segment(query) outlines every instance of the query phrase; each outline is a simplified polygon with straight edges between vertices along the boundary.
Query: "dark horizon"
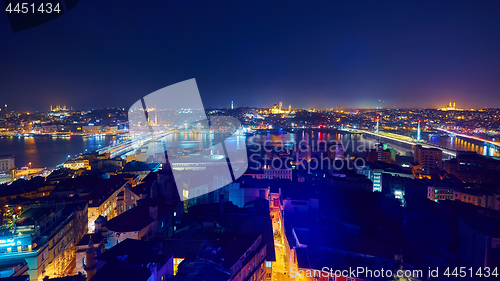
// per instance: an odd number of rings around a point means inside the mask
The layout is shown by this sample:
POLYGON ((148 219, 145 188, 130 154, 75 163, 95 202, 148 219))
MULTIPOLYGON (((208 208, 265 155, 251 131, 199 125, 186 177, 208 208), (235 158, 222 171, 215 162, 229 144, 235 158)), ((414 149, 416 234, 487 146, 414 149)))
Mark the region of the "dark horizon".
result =
MULTIPOLYGON (((389 108, 381 107, 383 108, 372 108, 338 107, 327 108, 325 107, 322 108, 318 107, 313 108, 297 107, 292 107, 293 110, 309 110, 313 109, 318 110, 342 110, 346 111, 353 110, 375 110, 379 111, 388 110, 439 110, 440 108, 411 107, 403 108, 399 107, 389 108)), ((72 108, 68 107, 67 110, 70 111, 98 110, 117 109, 121 109, 127 112, 128 108, 118 107, 112 107, 76 108, 72 108)), ((50 112, 50 109, 44 110, 36 110, 32 111, 24 110, 10 110, 9 108, 9 112, 28 113, 43 113, 50 112)), ((266 107, 246 106, 236 107, 235 105, 234 110, 241 109, 269 109, 274 105, 278 105, 278 103, 266 107)), ((474 110, 500 110, 500 107, 486 107, 482 108, 472 108, 458 109, 461 110, 467 111, 474 110)), ((215 110, 230 109, 230 106, 226 107, 205 107, 205 110, 215 110)))
POLYGON ((469 2, 465 1, 435 2, 431 1, 379 3, 331 3, 327 1, 310 5, 304 3, 248 2, 243 4, 212 2, 169 2, 142 4, 130 1, 116 6, 111 3, 100 3, 99 8, 87 2, 81 2, 72 10, 58 19, 18 33, 11 32, 6 13, 0 13, 0 37, 3 54, 0 60, 4 69, 0 81, 0 104, 9 104, 9 109, 25 111, 44 111, 57 104, 75 108, 129 107, 139 98, 164 87, 192 78, 196 79, 205 107, 228 107, 232 100, 236 106, 269 107, 280 101, 295 108, 438 108, 455 101, 458 108, 500 107, 500 22, 498 1, 469 2))

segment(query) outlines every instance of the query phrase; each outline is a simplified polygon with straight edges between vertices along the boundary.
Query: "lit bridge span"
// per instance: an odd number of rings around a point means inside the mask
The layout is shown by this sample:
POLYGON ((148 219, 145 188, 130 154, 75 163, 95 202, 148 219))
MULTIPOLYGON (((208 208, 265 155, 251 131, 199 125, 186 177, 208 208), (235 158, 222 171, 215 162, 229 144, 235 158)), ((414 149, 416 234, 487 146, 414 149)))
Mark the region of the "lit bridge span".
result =
POLYGON ((435 129, 446 133, 464 138, 466 138, 482 142, 484 142, 484 143, 497 148, 497 149, 500 148, 500 142, 496 142, 486 139, 474 136, 473 136, 462 134, 455 132, 439 128, 433 128, 435 129))
POLYGON ((387 139, 394 141, 403 143, 411 145, 420 145, 425 148, 435 148, 443 151, 443 153, 454 157, 457 155, 457 151, 444 147, 415 141, 410 138, 406 136, 390 133, 379 133, 373 132, 366 130, 347 128, 343 128, 343 130, 351 132, 359 133, 368 134, 387 139))
POLYGON ((100 154, 106 153, 110 153, 110 158, 125 155, 134 151, 144 145, 153 141, 161 140, 163 138, 173 133, 188 133, 211 134, 217 131, 203 129, 191 131, 187 131, 172 129, 160 132, 156 132, 153 134, 147 132, 145 133, 139 133, 134 135, 130 135, 131 139, 120 142, 115 143, 109 146, 98 149, 97 152, 100 154))

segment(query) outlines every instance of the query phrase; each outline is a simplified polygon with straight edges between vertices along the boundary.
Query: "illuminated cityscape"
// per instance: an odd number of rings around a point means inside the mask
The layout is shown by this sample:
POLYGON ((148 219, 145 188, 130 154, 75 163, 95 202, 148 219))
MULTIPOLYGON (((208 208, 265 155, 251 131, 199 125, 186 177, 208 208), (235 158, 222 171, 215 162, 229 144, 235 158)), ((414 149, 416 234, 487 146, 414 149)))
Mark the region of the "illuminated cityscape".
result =
MULTIPOLYGON (((154 247, 153 241, 161 241, 162 250, 150 255, 162 255, 160 266, 164 277, 183 280, 196 268, 196 275, 214 274, 211 263, 227 255, 248 255, 248 251, 255 252, 255 258, 226 265, 218 274, 206 278, 270 280, 289 280, 293 269, 316 270, 315 257, 341 259, 351 267, 358 262, 330 250, 374 256, 375 263, 388 264, 394 268, 421 268, 417 265, 402 264, 371 247, 360 249, 320 238, 310 239, 325 232, 339 233, 339 242, 347 239, 342 230, 324 220, 339 219, 365 229, 371 227, 357 217, 349 218, 336 207, 354 212, 359 204, 344 205, 355 198, 364 198, 364 204, 382 204, 395 212, 418 212, 435 208, 430 202, 442 204, 446 210, 487 210, 500 213, 500 191, 496 185, 500 168, 498 109, 464 110, 448 109, 283 109, 280 103, 269 108, 236 108, 206 109, 207 116, 232 115, 242 122, 242 133, 238 136, 249 145, 249 167, 244 176, 220 190, 182 202, 176 194, 170 169, 198 169, 195 163, 189 163, 189 147, 171 153, 169 157, 185 157, 184 164, 162 165, 149 150, 137 149, 137 140, 127 138, 129 131, 125 112, 121 109, 74 111, 61 108, 44 113, 10 112, 0 120, 2 138, 24 140, 46 138, 71 142, 78 137, 90 140, 107 136, 120 137, 108 145, 64 160, 56 167, 39 168, 16 161, 15 155, 1 156, 0 163, 5 184, 0 191, 3 219, 2 255, 6 257, 15 253, 20 260, 15 274, 28 274, 31 280, 76 275, 92 280, 103 280, 123 265, 100 261, 100 256, 113 255, 115 247, 134 238, 142 242, 130 247, 154 247), (340 205, 324 204, 323 197, 345 201, 340 205), (200 254, 207 248, 218 247, 220 253, 200 254), (262 152, 251 149, 254 145, 266 145, 262 152), (237 252, 232 243, 247 245, 237 252), (243 226, 251 222, 254 226, 250 232, 243 226), (194 232, 184 230, 200 226, 201 230, 194 232), (304 224, 304 217, 317 218, 304 224), (95 258, 95 265, 84 262, 95 258), (206 236, 206 231, 220 234, 206 236)), ((422 241, 414 240, 408 231, 427 222, 416 219, 403 226, 400 218, 387 219, 383 210, 376 210, 371 219, 408 243, 421 246, 422 241)), ((216 128, 214 123, 212 129, 198 126, 168 129, 179 142, 198 140, 216 128)), ((495 262, 494 242, 490 251, 485 249, 481 257, 468 258, 467 263, 480 265, 495 262)), ((354 243, 378 244, 384 236, 366 237, 359 231, 349 238, 354 243)), ((158 115, 165 110, 150 108, 153 120, 141 126, 160 126, 158 115)), ((466 257, 465 249, 450 244, 447 249, 451 255, 466 257)), ((467 224, 466 230, 460 227, 455 231, 477 231, 467 218, 457 219, 467 224)), ((408 256, 407 262, 421 251, 407 250, 398 254, 408 256)), ((399 241, 382 247, 403 247, 399 241)), ((122 247, 120 254, 134 253, 122 247)), ((146 274, 138 269, 129 274, 146 274)), ((131 258, 132 265, 138 257, 131 258)))
POLYGON ((55 3, 21 3, 5 0, 5 13, 0 13, 1 62, 0 94, 0 281, 395 281, 500 280, 500 1, 260 1, 119 1, 100 1, 98 6, 84 1, 63 0, 55 3))

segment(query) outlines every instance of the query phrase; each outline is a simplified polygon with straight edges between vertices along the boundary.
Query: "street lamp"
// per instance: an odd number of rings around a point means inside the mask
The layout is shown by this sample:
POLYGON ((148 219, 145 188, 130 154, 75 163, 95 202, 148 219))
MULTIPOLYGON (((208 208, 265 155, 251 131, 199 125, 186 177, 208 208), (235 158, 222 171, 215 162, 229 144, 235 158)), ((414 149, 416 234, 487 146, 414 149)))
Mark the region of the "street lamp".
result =
POLYGON ((30 170, 31 168, 32 163, 31 162, 28 163, 29 165, 30 170))

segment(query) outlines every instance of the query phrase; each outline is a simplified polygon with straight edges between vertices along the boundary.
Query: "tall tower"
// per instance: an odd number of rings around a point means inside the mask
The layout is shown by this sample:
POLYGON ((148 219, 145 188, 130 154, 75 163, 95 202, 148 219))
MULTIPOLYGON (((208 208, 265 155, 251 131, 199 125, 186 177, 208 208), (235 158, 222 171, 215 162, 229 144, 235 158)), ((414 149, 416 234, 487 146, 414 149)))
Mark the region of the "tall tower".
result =
POLYGON ((421 139, 421 133, 420 120, 418 121, 417 136, 417 141, 420 141, 421 139))
POLYGON ((158 123, 158 118, 157 118, 158 116, 156 104, 154 106, 154 126, 157 126, 158 125, 157 121, 158 123))
POLYGON ((378 115, 376 119, 377 120, 376 129, 376 133, 379 133, 379 121, 380 117, 378 115))
POLYGON ((94 258, 96 257, 96 251, 93 245, 92 238, 93 237, 90 237, 88 247, 86 251, 86 255, 84 269, 86 271, 87 275, 87 281, 88 281, 95 275, 96 271, 96 262, 94 258))
POLYGON ((234 107, 234 101, 231 101, 231 108, 233 111, 234 107))
POLYGON ((289 106, 289 110, 288 110, 290 114, 291 112, 291 103, 289 106))
POLYGON ((282 109, 282 101, 280 101, 279 104, 279 110, 281 113, 282 109))

